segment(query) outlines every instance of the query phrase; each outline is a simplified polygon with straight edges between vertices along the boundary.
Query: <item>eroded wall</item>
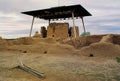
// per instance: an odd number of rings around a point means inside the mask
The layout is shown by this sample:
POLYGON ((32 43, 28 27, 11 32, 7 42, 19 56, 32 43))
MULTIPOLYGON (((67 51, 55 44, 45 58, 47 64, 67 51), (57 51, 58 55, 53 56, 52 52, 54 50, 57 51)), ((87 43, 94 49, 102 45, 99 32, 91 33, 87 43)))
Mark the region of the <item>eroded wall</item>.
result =
MULTIPOLYGON (((70 37, 75 37, 74 28, 74 27, 70 27, 69 31, 70 33, 69 32, 70 37)), ((77 37, 79 37, 79 27, 77 25, 75 28, 76 36, 77 37)))
POLYGON ((51 37, 60 38, 65 38, 69 37, 68 31, 69 29, 69 24, 67 23, 51 23, 47 28, 47 37, 51 37))

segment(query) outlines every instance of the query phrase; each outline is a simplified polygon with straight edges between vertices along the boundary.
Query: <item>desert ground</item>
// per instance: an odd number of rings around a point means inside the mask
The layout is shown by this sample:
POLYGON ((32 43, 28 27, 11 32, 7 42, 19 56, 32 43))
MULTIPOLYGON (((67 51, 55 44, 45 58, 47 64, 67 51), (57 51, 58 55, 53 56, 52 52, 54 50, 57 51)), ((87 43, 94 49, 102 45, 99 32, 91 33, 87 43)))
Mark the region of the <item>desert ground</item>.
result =
POLYGON ((30 38, 28 37, 24 37, 12 40, 12 39, 7 40, 2 38, 0 38, 0 81, 120 81, 120 35, 112 34, 108 34, 110 35, 93 35, 84 37, 74 38, 61 39, 49 38, 42 38, 34 37, 30 38), (39 78, 33 75, 18 68, 15 68, 20 64, 19 60, 21 60, 25 65, 30 67, 30 68, 34 69, 39 72, 44 74, 46 78, 39 78))

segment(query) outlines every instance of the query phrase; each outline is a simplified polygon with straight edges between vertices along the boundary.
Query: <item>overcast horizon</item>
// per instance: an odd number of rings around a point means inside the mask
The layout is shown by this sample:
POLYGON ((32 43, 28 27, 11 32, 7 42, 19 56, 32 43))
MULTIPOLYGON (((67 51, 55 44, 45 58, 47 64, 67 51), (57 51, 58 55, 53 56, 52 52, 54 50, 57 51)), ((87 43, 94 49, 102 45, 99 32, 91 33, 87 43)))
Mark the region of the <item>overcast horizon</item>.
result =
MULTIPOLYGON (((26 36, 30 35, 29 34, 29 32, 32 20, 32 16, 28 16, 28 15, 21 14, 21 12, 33 10, 43 9, 52 7, 61 6, 65 5, 64 6, 80 4, 81 5, 93 15, 84 18, 85 24, 87 31, 91 33, 92 34, 120 34, 120 0, 88 0, 67 0, 25 0, 27 1, 21 0, 1 0, 0 3, 0 36, 4 38, 16 38, 26 36)), ((35 31, 39 31, 41 26, 46 26, 48 25, 48 21, 43 20, 35 18, 34 29, 33 28, 33 33, 34 35, 35 31)), ((80 33, 84 32, 83 31, 82 25, 80 19, 76 19, 76 25, 79 26, 80 33)), ((72 27, 72 20, 67 20, 62 22, 69 22, 69 23, 72 27)))

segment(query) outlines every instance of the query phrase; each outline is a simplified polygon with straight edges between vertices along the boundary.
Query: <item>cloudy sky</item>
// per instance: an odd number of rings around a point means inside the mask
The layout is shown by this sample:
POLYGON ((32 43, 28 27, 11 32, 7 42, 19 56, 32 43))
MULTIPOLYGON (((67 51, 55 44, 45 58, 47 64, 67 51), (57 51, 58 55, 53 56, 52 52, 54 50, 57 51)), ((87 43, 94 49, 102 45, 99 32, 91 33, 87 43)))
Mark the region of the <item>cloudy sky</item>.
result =
MULTIPOLYGON (((43 9, 51 7, 67 5, 71 5, 80 4, 90 12, 93 16, 87 17, 84 18, 85 22, 85 25, 87 29, 87 31, 91 33, 92 34, 112 34, 112 33, 116 34, 120 34, 120 0, 0 0, 0 36, 4 38, 17 38, 23 36, 28 36, 31 24, 32 18, 31 16, 26 16, 28 15, 21 14, 21 12, 26 11, 41 9, 43 9)), ((35 19, 34 30, 33 28, 33 33, 38 30, 39 31, 41 26, 46 26, 48 25, 48 21, 37 19, 35 19)), ((79 19, 75 19, 76 23, 74 23, 80 27, 80 33, 84 32, 81 24, 81 20, 79 19)), ((67 20, 63 22, 69 22, 70 24, 71 25, 72 20, 67 20)), ((59 22, 61 22, 60 20, 59 22)))

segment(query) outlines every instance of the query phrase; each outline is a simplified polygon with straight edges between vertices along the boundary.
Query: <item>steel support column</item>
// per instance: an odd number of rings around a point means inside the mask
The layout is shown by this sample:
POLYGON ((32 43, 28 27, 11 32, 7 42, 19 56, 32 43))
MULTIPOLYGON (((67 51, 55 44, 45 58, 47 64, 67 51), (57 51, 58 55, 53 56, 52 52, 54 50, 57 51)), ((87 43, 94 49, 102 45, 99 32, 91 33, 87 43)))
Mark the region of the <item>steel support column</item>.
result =
POLYGON ((86 32, 86 30, 83 17, 81 17, 82 22, 84 31, 85 34, 86 32))
POLYGON ((51 18, 50 20, 49 18, 49 26, 50 24, 51 18))
POLYGON ((74 12, 72 12, 72 17, 74 30, 75 39, 77 37, 76 34, 75 22, 74 16, 74 12))
POLYGON ((33 17, 31 27, 29 35, 29 37, 31 37, 33 26, 35 17, 33 17))

